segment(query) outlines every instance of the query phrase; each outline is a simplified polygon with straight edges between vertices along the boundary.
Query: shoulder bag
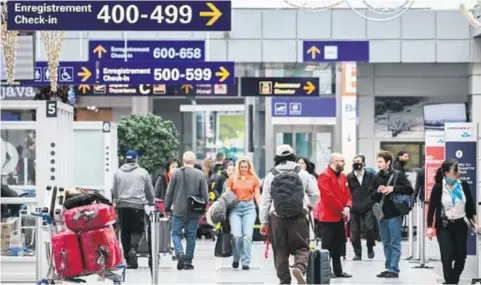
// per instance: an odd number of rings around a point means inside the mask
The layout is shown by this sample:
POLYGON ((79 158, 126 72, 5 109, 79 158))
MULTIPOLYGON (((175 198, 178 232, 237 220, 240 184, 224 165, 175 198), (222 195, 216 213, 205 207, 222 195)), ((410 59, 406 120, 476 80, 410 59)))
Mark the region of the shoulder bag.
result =
MULTIPOLYGON (((192 212, 200 214, 204 214, 206 209, 207 203, 202 196, 201 191, 199 186, 198 192, 199 191, 198 195, 193 195, 188 197, 187 202, 188 200, 188 210, 192 212)), ((185 168, 181 168, 181 170, 183 174, 183 179, 184 185, 186 184, 185 173, 185 168)))
MULTIPOLYGON (((380 202, 378 202, 374 203, 373 208, 372 206, 373 213, 377 220, 380 221, 384 218, 384 214, 382 208, 383 208, 384 200, 386 196, 386 195, 383 194, 381 199, 380 202)), ((397 174, 395 178, 394 176, 395 172, 393 170, 393 172, 390 176, 386 184, 387 187, 394 179, 393 188, 395 184, 397 179, 397 174)))

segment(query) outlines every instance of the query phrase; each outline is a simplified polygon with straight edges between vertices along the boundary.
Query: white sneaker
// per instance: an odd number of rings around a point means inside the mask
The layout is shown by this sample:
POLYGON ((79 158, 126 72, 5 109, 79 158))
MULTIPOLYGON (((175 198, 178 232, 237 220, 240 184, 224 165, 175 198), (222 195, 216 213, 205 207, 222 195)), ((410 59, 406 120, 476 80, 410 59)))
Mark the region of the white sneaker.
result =
POLYGON ((297 284, 307 284, 306 280, 303 274, 299 268, 295 267, 292 270, 292 274, 295 279, 297 280, 297 284))

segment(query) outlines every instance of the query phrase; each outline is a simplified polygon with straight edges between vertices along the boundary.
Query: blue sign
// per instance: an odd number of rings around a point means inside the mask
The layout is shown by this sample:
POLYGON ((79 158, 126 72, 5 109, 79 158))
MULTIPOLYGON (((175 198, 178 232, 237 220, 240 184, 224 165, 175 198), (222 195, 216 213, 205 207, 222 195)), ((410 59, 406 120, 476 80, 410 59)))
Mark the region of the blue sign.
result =
MULTIPOLYGON (((468 183, 470 187, 472 196, 475 202, 477 199, 477 138, 478 131, 475 123, 445 123, 445 159, 456 159, 459 163, 459 171, 460 179, 468 183)), ((476 255, 476 236, 469 233, 467 247, 468 255, 476 255)))
MULTIPOLYGON (((70 85, 93 84, 95 81, 95 64, 86 62, 60 62, 57 72, 57 81, 58 85, 70 85)), ((36 62, 34 78, 34 81, 23 81, 22 84, 24 86, 50 86, 50 79, 51 75, 49 71, 47 62, 36 62)))
POLYGON ((98 70, 96 81, 97 84, 127 84, 131 85, 150 84, 167 84, 171 85, 194 84, 222 84, 233 85, 235 82, 235 62, 191 62, 163 61, 157 62, 153 61, 145 62, 131 62, 105 61, 100 63, 100 67, 98 70))
POLYGON ((8 1, 8 30, 74 31, 231 31, 231 1, 105 1, 8 1))
POLYGON ((125 57, 129 61, 173 60, 205 61, 205 45, 204 41, 128 41, 127 44, 123 41, 89 41, 89 50, 91 54, 89 58, 92 60, 110 60, 125 61, 125 57))
POLYGON ((272 98, 271 102, 272 106, 271 113, 272 117, 315 117, 336 118, 336 99, 333 97, 319 97, 315 98, 297 97, 296 98, 290 97, 285 97, 281 98, 272 98))
POLYGON ((306 62, 369 62, 370 55, 370 48, 369 41, 303 41, 303 61, 306 62))
POLYGON ((297 77, 289 78, 257 78, 243 77, 241 80, 241 92, 242 96, 274 96, 278 97, 283 96, 319 96, 319 78, 295 78, 297 77))

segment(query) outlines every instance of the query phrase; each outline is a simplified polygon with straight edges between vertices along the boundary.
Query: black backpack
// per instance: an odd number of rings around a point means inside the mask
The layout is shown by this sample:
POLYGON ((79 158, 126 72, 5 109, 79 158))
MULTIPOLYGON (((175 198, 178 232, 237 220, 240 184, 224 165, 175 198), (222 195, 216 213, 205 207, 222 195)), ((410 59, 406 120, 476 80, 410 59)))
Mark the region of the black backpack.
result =
POLYGON ((271 196, 273 200, 275 211, 278 216, 287 218, 299 216, 304 214, 304 201, 305 193, 302 181, 299 175, 300 167, 297 166, 294 170, 280 171, 274 168, 272 171, 274 178, 271 185, 271 196))

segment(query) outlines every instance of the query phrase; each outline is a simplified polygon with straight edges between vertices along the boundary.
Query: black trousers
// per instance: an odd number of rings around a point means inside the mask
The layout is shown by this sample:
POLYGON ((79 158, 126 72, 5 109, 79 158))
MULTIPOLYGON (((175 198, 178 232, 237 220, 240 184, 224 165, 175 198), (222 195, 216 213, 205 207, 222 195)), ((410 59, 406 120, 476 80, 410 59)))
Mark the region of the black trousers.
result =
POLYGON ((358 256, 362 256, 361 236, 363 233, 366 240, 368 251, 371 252, 375 244, 374 221, 374 216, 372 211, 369 211, 363 214, 351 213, 351 218, 350 222, 351 228, 351 240, 355 255, 358 256))
POLYGON ((336 275, 343 273, 341 261, 341 257, 343 249, 346 245, 345 226, 344 221, 342 220, 338 222, 322 222, 323 233, 322 244, 322 249, 325 249, 329 250, 332 263, 333 273, 336 275))
POLYGON ((440 228, 437 232, 437 239, 440 247, 441 259, 443 270, 444 279, 447 284, 458 284, 460 276, 464 270, 467 253, 467 225, 463 219, 459 219, 449 223, 448 228, 440 228))
POLYGON ((137 251, 143 234, 145 230, 144 225, 145 211, 140 209, 130 208, 118 208, 117 210, 119 222, 120 229, 121 241, 125 258, 127 259, 128 254, 131 249, 137 251))
POLYGON ((291 275, 289 263, 290 254, 294 256, 294 265, 304 273, 306 272, 309 256, 309 235, 310 231, 308 219, 303 215, 292 218, 283 218, 272 215, 270 219, 270 236, 272 243, 273 252, 276 271, 281 284, 291 284, 291 275))

